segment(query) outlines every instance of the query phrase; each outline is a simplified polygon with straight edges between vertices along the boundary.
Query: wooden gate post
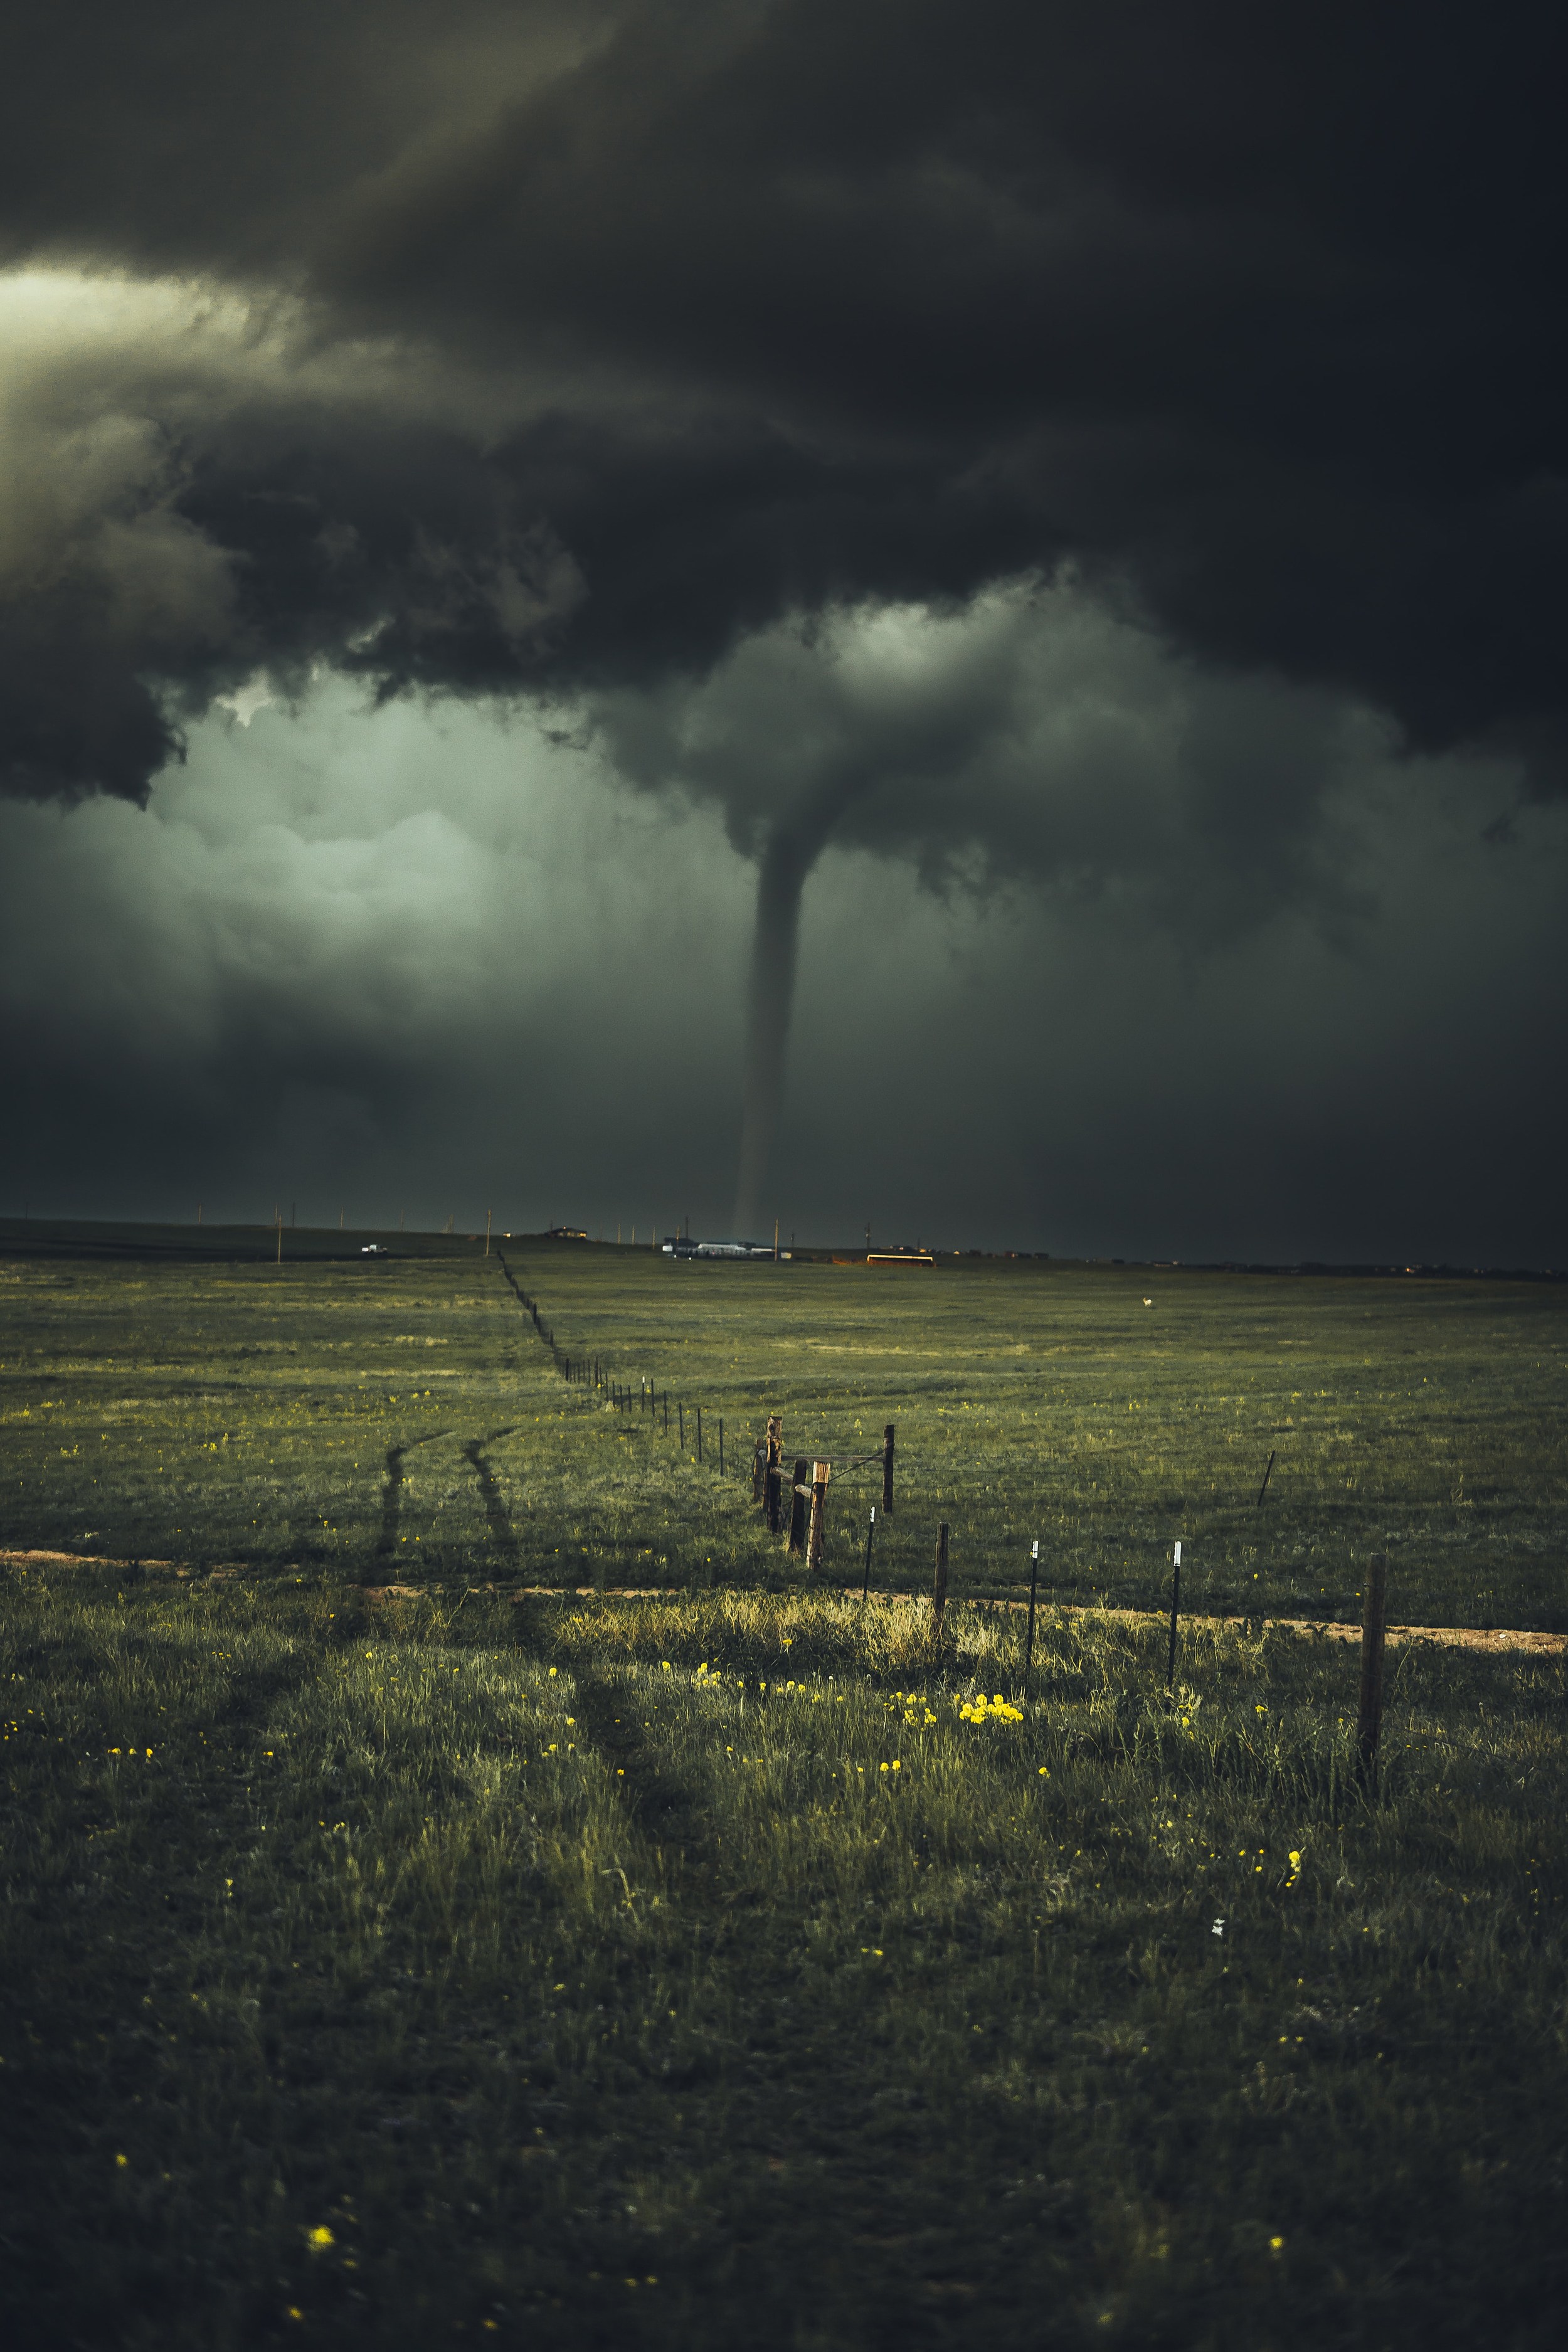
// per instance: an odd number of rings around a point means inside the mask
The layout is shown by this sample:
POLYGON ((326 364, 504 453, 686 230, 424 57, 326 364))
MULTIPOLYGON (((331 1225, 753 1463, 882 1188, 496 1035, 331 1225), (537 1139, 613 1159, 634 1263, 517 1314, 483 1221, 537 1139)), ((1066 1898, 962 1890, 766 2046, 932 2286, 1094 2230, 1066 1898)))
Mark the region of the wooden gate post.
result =
POLYGON ((932 1633, 933 1647, 941 1642, 947 1600, 949 1560, 948 1556, 949 1523, 939 1523, 936 1543, 932 1612, 932 1633))
POLYGON ((813 1462, 810 1509, 810 1527, 807 1562, 808 1573, 821 1570, 825 1547, 825 1517, 826 1496, 831 1471, 831 1463, 823 1459, 813 1462))
POLYGON ((883 1485, 882 1506, 885 1517, 893 1511, 895 1424, 889 1424, 885 1426, 883 1451, 883 1485))
POLYGON ((764 1477, 764 1493, 766 1522, 769 1532, 775 1535, 780 1531, 781 1498, 782 1416, 769 1415, 766 1429, 766 1465, 764 1477))
POLYGON ((806 1457, 797 1457, 795 1462, 791 1488, 791 1507, 787 1548, 790 1555, 799 1555, 805 1551, 806 1539, 806 1507, 812 1492, 806 1482, 809 1465, 806 1457))
POLYGON ((1386 1591, 1386 1556, 1376 1553, 1368 1562, 1363 1601, 1360 1700, 1357 1736, 1360 1777, 1366 1781, 1374 1770, 1381 1727, 1386 1591))

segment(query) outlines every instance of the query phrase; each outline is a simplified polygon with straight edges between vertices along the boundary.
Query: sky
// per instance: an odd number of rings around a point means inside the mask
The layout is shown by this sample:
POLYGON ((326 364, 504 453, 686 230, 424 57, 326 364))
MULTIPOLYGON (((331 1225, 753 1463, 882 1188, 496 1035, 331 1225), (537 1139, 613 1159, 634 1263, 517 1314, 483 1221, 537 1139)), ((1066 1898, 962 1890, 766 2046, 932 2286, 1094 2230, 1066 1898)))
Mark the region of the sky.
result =
POLYGON ((1563 1091, 1568 793, 1561 19, 1544 10, 770 0, 674 6, 276 0, 267 11, 65 0, 21 26, 0 119, 0 1213, 409 1223, 763 1234, 1161 1258, 1568 1265, 1563 1091))

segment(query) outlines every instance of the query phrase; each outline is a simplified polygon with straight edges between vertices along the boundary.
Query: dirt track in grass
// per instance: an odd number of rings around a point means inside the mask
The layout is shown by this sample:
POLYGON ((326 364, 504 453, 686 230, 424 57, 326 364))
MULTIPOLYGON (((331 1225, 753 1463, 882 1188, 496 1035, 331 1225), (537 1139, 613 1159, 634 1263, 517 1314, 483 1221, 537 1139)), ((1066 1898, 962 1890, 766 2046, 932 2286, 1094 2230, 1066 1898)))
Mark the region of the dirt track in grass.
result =
MULTIPOLYGON (((1493 1653, 1520 1652, 1550 1656, 1561 1655, 1568 1646, 1568 1635, 1526 1629, 1450 1628, 1390 1624, 1384 1637, 1391 1645, 1422 1641, 1441 1646, 1493 1653)), ((166 1560, 131 1560, 47 1550, 0 1549, 0 1567, 116 1568, 185 1578, 195 1574, 227 1580, 250 1572, 243 1562, 195 1572, 166 1560)), ((669 1588, 611 1587, 503 1586, 489 1583, 467 1588, 471 1592, 506 1592, 516 1598, 666 1600, 673 1597, 669 1588)), ((1360 1641, 1358 1623, 1273 1617, 1254 1620, 1240 1616, 1192 1612, 1184 1622, 1228 1624, 1257 1622, 1265 1630, 1284 1630, 1345 1642, 1360 1641)), ((1165 1622, 1163 1612, 1051 1603, 1056 1614, 1069 1619, 1089 1617, 1131 1623, 1165 1622)), ((409 1583, 358 1587, 365 1601, 377 1603, 425 1597, 431 1588, 409 1583)), ((924 1597, 905 1591, 870 1595, 880 1605, 922 1606, 924 1597)), ((1025 1601, 976 1600, 963 1605, 1020 1612, 1027 1610, 1025 1601)))

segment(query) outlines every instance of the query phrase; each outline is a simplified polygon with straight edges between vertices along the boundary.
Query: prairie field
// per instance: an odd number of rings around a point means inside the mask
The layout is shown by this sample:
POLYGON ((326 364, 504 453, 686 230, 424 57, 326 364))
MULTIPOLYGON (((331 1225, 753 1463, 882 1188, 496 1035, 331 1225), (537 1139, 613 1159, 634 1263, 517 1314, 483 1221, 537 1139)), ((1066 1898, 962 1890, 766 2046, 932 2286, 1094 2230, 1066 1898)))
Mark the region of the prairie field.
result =
POLYGON ((1038 1539, 1042 1591, 1068 1601, 1162 1606, 1173 1539, 1184 1541, 1184 1601, 1200 1612, 1354 1620, 1366 1553, 1389 1554, 1391 1615, 1426 1625, 1568 1627, 1568 1285, 1255 1276, 961 1260, 931 1271, 676 1263, 631 1249, 378 1238, 404 1255, 378 1262, 326 1253, 340 1236, 285 1237, 286 1259, 0 1258, 0 1404, 5 1435, 5 1538, 12 1546, 396 1580, 678 1586, 793 1581, 793 1570, 749 1507, 751 1451, 769 1411, 783 1414, 784 1455, 831 1458, 826 1581, 859 1585, 884 1425, 896 1427, 896 1510, 874 1539, 873 1589, 928 1590, 936 1525, 948 1522, 955 1593, 1020 1594, 1038 1539), (631 1392, 628 1412, 559 1371, 563 1355, 631 1392), (536 1298, 556 1354, 538 1336, 515 1291, 536 1298))
POLYGON ((429 1240, 363 1264, 331 1236, 279 1266, 215 1235, 204 1258, 98 1250, 78 1235, 0 1261, 5 1816, 0 2092, 11 2338, 47 2347, 498 2344, 679 2347, 1257 2346, 1555 2344, 1564 2299, 1564 1687, 1562 1653, 1395 1645, 1377 1771, 1355 1769, 1356 1652, 1321 1630, 1357 1612, 1358 1563, 1384 1549, 1395 1620, 1562 1629, 1563 1295, 1550 1286, 1346 1282, 966 1263, 933 1273, 673 1265, 631 1253, 429 1240), (810 1580, 752 1509, 749 1447, 766 1410, 784 1413, 785 1452, 833 1457, 827 1562, 810 1580), (898 1500, 860 1600, 870 1454, 897 1424, 898 1500), (1172 1685, 1163 1623, 1110 1612, 1163 1602, 1176 1534, 1193 1567, 1172 1685), (1033 1675, 1024 1682, 1017 1596, 1036 1536, 1045 1562, 1033 1675), (939 1633, 926 1596, 935 1523, 952 1527, 952 1599, 939 1633), (630 1389, 630 1410, 560 1370, 563 1354, 630 1389))

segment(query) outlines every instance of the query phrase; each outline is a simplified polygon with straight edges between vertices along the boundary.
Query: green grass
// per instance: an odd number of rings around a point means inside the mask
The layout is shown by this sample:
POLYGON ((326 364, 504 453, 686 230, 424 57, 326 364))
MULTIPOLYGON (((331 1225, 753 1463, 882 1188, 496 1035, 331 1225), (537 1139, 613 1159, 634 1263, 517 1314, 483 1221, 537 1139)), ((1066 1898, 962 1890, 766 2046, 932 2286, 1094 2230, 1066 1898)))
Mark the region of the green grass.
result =
MULTIPOLYGON (((11 1543, 215 1564, 234 1561, 377 1580, 671 1584, 780 1582, 791 1573, 749 1509, 748 1453, 767 1411, 783 1411, 786 1454, 868 1454, 898 1425, 898 1509, 879 1533, 874 1575, 880 1588, 925 1589, 938 1520, 950 1522, 954 1590, 1016 1593, 1038 1537, 1045 1591, 1064 1599, 1159 1606, 1174 1537, 1184 1539, 1186 1602, 1196 1610, 1342 1618, 1357 1614, 1361 1560, 1374 1548, 1391 1553, 1391 1613, 1405 1622, 1568 1628, 1568 1292, 1553 1285, 1237 1276, 962 1263, 921 1275, 826 1265, 695 1267, 626 1251, 502 1244, 564 1349, 670 1398, 671 1417, 614 1413, 562 1380, 492 1256, 426 1239, 390 1265, 300 1255, 283 1264, 21 1257, 0 1263, 0 1423, 5 1435, 4 1528, 11 1543), (676 1444, 679 1401, 704 1407, 705 1463, 676 1444), (1262 1507, 1256 1494, 1270 1450, 1278 1456, 1262 1507)), ((856 1581, 877 1469, 842 1467, 830 1490, 828 1580, 856 1581)), ((289 1248, 337 1249, 331 1236, 288 1236, 289 1248)))
POLYGON ((0 2045, 10 2300, 37 2344, 481 2343, 858 2347, 876 2344, 1390 2345, 1555 2343, 1568 2271, 1563 2231, 1564 1703, 1561 1666, 1426 1649, 1401 1656, 1376 1796, 1356 1790, 1347 1742, 1354 1655, 1320 1639, 1200 1628, 1167 1700, 1156 1627, 1051 1616, 1037 1693, 1020 1718, 964 1719, 961 1702, 1014 1686, 994 1613, 960 1607, 941 1659, 916 1609, 731 1593, 637 1603, 416 1600, 387 1612, 344 1586, 176 1587, 16 1572, 1 1602, 9 1788, 0 2045))
POLYGON ((110 1559, 0 1570, 4 1898, 0 1905, 0 2162, 11 2337, 27 2347, 510 2344, 837 2352, 971 2344, 1216 2347, 1553 2344, 1563 2307, 1565 1679, 1561 1657, 1396 1647, 1376 1785, 1352 1770, 1354 1649, 1262 1617, 1347 1613, 1367 1548, 1388 1547, 1395 1618, 1562 1625, 1563 1304, 1547 1286, 1281 1281, 978 1266, 913 1276, 826 1267, 713 1269, 534 1246, 509 1261, 566 1347, 750 1431, 776 1404, 787 1450, 856 1453, 899 1423, 900 1502, 877 1581, 924 1586, 936 1519, 952 1524, 955 1598, 939 1652, 925 1603, 854 1594, 861 1488, 837 1480, 829 1573, 814 1591, 757 1524, 743 1459, 698 1465, 654 1422, 565 1384, 496 1265, 459 1240, 367 1266, 326 1237, 280 1269, 212 1239, 207 1259, 86 1254, 0 1260, 6 1543, 110 1559), (1161 1625, 1053 1603, 1160 1600, 1172 1533, 1190 1544, 1195 1601, 1169 1696, 1161 1625), (1019 1690, 1019 1617, 989 1608, 1037 1530, 1048 1575, 1034 1690, 1019 1690), (647 1600, 546 1599, 530 1586, 656 1585, 647 1600), (1263 1511, 1250 1501, 1270 1443, 1280 1455, 1263 1511))

